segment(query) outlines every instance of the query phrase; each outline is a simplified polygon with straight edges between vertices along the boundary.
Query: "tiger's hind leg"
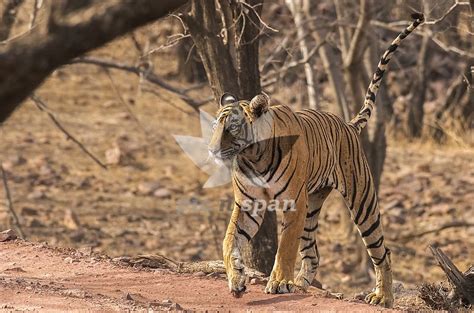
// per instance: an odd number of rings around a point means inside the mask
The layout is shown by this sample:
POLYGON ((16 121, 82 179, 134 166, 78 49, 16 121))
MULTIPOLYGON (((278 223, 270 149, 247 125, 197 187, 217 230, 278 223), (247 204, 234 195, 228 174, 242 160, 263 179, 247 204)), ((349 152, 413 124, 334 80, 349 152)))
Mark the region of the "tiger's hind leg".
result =
POLYGON ((373 291, 367 296, 366 301, 372 304, 380 304, 389 307, 393 307, 392 278, 390 255, 390 250, 384 246, 384 240, 381 217, 379 210, 377 196, 371 173, 364 155, 360 155, 360 162, 353 171, 346 173, 344 180, 338 179, 339 183, 337 189, 342 193, 351 212, 352 219, 356 225, 375 268, 376 278, 376 286, 373 291))
POLYGON ((318 218, 323 204, 332 189, 330 188, 324 188, 310 195, 309 194, 308 205, 309 207, 306 216, 304 228, 302 235, 300 238, 299 250, 302 258, 301 268, 295 280, 295 285, 305 290, 310 286, 315 276, 317 268, 319 267, 319 259, 320 257, 317 245, 316 236, 318 225, 318 218))

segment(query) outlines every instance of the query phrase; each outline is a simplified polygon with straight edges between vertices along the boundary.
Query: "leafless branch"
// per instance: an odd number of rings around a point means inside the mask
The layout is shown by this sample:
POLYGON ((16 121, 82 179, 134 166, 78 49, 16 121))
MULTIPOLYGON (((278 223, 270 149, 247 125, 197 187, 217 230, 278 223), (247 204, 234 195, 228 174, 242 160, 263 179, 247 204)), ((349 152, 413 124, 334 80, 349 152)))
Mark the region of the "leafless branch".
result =
POLYGON ((43 0, 36 0, 34 1, 33 10, 31 16, 29 27, 30 31, 34 26, 37 18, 38 12, 41 8, 43 4, 43 0))
POLYGON ((434 36, 431 36, 432 41, 442 49, 447 52, 452 52, 457 54, 463 57, 472 58, 474 58, 474 53, 463 50, 457 47, 447 45, 439 39, 434 36))
MULTIPOLYGON (((141 26, 156 20, 185 4, 188 0, 162 0, 158 1, 140 0, 132 1, 87 1, 88 7, 64 16, 59 16, 57 20, 53 13, 53 18, 44 23, 48 31, 38 31, 38 27, 21 38, 10 42, 0 50, 0 122, 6 120, 10 115, 55 69, 84 54, 100 46, 141 26)), ((67 1, 48 1, 52 3, 62 3, 67 1)))
POLYGON ((110 60, 103 59, 91 57, 83 57, 72 60, 68 64, 88 64, 120 70, 125 71, 139 75, 143 75, 143 78, 152 83, 160 87, 177 95, 178 96, 195 110, 201 105, 199 101, 196 101, 187 95, 186 92, 179 88, 173 86, 169 84, 156 74, 152 72, 148 72, 146 68, 126 64, 110 60))
POLYGON ((145 53, 145 56, 148 56, 161 50, 169 48, 176 45, 177 44, 183 39, 185 38, 189 38, 191 36, 188 34, 180 33, 178 34, 174 34, 168 37, 167 42, 164 44, 158 47, 151 49, 145 53))
POLYGON ((0 170, 1 172, 4 189, 7 202, 7 206, 12 217, 16 228, 17 228, 18 232, 23 239, 26 239, 25 235, 22 229, 17 215, 14 209, 13 203, 10 191, 8 185, 8 183, 6 173, 1 162, 0 163, 0 170))
POLYGON ((287 64, 276 71, 271 72, 268 74, 262 77, 263 84, 264 86, 268 86, 266 83, 273 78, 282 74, 283 73, 287 72, 292 69, 301 65, 308 63, 310 59, 314 56, 323 45, 327 43, 326 42, 325 40, 321 42, 317 45, 318 46, 313 47, 306 57, 296 61, 293 61, 287 64))
POLYGON ((255 6, 261 5, 259 4, 253 6, 249 4, 244 1, 240 1, 239 3, 244 6, 245 6, 252 11, 253 11, 256 16, 261 24, 264 28, 268 29, 273 32, 280 32, 276 29, 271 27, 263 21, 260 15, 255 9, 255 6))
POLYGON ((438 227, 431 229, 426 230, 402 236, 396 237, 395 241, 409 241, 415 238, 418 238, 432 233, 436 233, 441 231, 444 230, 452 228, 463 228, 474 227, 474 223, 471 223, 463 221, 455 221, 451 222, 448 222, 443 224, 438 227))
POLYGON ((344 66, 347 67, 351 66, 355 59, 356 52, 360 51, 360 48, 362 41, 361 39, 362 33, 368 21, 367 10, 366 11, 367 4, 366 0, 361 0, 360 5, 360 13, 356 28, 352 37, 349 48, 346 55, 344 57, 344 66))
POLYGON ((434 25, 441 22, 455 9, 459 6, 468 6, 471 4, 467 1, 463 1, 455 0, 455 3, 440 17, 434 20, 426 20, 424 23, 424 24, 429 25, 434 25))
POLYGON ((127 102, 124 100, 111 74, 110 73, 108 68, 105 67, 103 68, 108 78, 112 88, 116 96, 132 118, 145 135, 147 135, 147 131, 146 130, 137 117, 131 109, 127 102))
MULTIPOLYGON (((191 115, 193 115, 197 112, 195 111, 190 112, 185 110, 178 106, 174 103, 169 101, 166 101, 164 102, 170 105, 176 109, 186 114, 191 115)), ((160 93, 153 89, 149 88, 143 88, 143 91, 146 92, 150 93, 159 98, 162 99, 162 95, 160 93)))
POLYGON ((107 169, 107 166, 102 162, 93 154, 78 140, 67 131, 61 124, 50 110, 44 101, 34 94, 29 97, 33 101, 40 111, 45 112, 49 117, 58 129, 66 135, 66 138, 71 140, 85 153, 97 164, 104 169, 107 169))
MULTIPOLYGON (((474 53, 469 52, 461 49, 457 47, 447 45, 439 39, 434 36, 433 32, 429 30, 424 31, 429 33, 427 34, 429 37, 438 47, 447 52, 452 52, 457 54, 462 57, 474 58, 474 53)), ((407 21, 392 23, 385 23, 380 21, 372 20, 370 23, 375 26, 395 32, 400 32, 396 25, 402 25, 406 26, 410 23, 407 21)), ((413 32, 414 35, 419 36, 423 36, 426 34, 423 32, 413 32)))

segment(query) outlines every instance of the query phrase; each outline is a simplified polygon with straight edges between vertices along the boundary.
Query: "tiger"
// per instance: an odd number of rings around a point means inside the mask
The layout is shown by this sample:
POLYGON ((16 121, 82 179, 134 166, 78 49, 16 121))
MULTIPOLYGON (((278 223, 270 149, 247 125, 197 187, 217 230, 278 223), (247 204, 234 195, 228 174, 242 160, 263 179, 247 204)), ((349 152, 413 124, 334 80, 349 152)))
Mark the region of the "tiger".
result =
POLYGON ((216 160, 231 165, 234 197, 233 209, 223 242, 223 258, 230 291, 234 297, 241 297, 246 289, 246 279, 242 250, 256 234, 262 224, 266 210, 244 210, 243 203, 289 199, 294 201, 294 207, 283 211, 280 237, 273 267, 264 291, 270 294, 295 292, 299 290, 306 291, 314 279, 320 258, 316 238, 318 219, 324 201, 333 189, 341 193, 361 236, 375 269, 376 281, 375 287, 366 297, 366 302, 392 308, 394 299, 392 291, 391 250, 385 245, 377 195, 370 169, 359 138, 361 131, 366 125, 374 110, 376 95, 390 59, 402 40, 424 21, 423 14, 412 14, 413 21, 394 40, 382 56, 367 90, 364 103, 358 114, 348 123, 332 113, 311 109, 295 112, 284 104, 270 106, 270 97, 264 93, 258 94, 250 100, 241 100, 229 93, 224 93, 221 97, 212 135, 208 145, 209 154, 216 160), (298 249, 301 256, 301 265, 298 274, 293 277, 298 249), (256 183, 254 178, 260 178, 265 184, 256 183), (291 141, 284 138, 296 138, 291 141))

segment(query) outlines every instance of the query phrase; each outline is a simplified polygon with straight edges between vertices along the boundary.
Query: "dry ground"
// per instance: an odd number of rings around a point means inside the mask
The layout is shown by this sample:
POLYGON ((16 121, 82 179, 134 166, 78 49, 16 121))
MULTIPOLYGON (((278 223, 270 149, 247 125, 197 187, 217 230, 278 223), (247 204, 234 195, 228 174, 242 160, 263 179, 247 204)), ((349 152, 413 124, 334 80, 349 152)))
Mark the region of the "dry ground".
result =
MULTIPOLYGON (((55 128, 47 116, 28 101, 0 128, 0 157, 7 172, 14 203, 28 239, 32 241, 47 241, 49 245, 75 248, 92 247, 95 252, 106 253, 111 256, 159 253, 180 261, 216 259, 221 257, 220 245, 230 211, 219 209, 221 200, 229 199, 232 194, 229 186, 210 190, 201 188, 207 177, 182 152, 171 134, 200 135, 198 116, 184 103, 171 94, 159 89, 155 95, 140 90, 138 77, 114 71, 110 72, 127 105, 119 100, 103 70, 89 65, 71 65, 59 69, 37 92, 67 129, 95 154, 105 161, 106 151, 118 148, 121 152, 120 162, 102 170, 55 128), (209 210, 196 210, 197 204, 209 210)), ((474 228, 458 227, 435 231, 441 226, 455 221, 474 222, 474 152, 473 148, 447 147, 391 141, 389 147, 380 193, 380 201, 388 242, 393 252, 394 279, 406 289, 412 288, 424 281, 437 281, 443 279, 443 274, 436 266, 427 249, 427 244, 435 244, 441 247, 462 270, 474 261, 474 228), (421 232, 432 230, 429 234, 419 236, 421 232)), ((187 308, 205 308, 191 301, 202 299, 206 287, 219 295, 226 288, 224 281, 166 274, 139 273, 140 288, 129 270, 113 269, 129 280, 115 280, 109 275, 110 265, 93 266, 83 260, 77 264, 63 266, 59 277, 66 288, 86 287, 97 275, 108 289, 100 292, 92 283, 85 291, 105 296, 91 302, 92 308, 121 308, 122 300, 107 301, 112 297, 119 300, 124 291, 138 292, 154 301, 166 298, 168 294, 158 287, 162 277, 164 283, 176 278, 175 291, 185 284, 197 293, 172 299, 187 308), (86 274, 75 277, 69 269, 78 267, 86 274)), ((319 239, 322 262, 318 277, 325 288, 344 293, 349 299, 358 292, 372 288, 372 283, 360 281, 353 269, 359 247, 346 237, 348 231, 342 222, 346 213, 338 208, 337 199, 333 198, 323 209, 319 239)), ((40 283, 44 275, 56 275, 51 264, 64 264, 60 257, 49 252, 38 252, 40 256, 53 255, 57 260, 36 269, 22 257, 35 257, 27 251, 37 249, 36 245, 14 244, 1 244, 1 261, 0 299, 41 298, 49 292, 36 294, 11 277, 33 278, 40 283), (4 265, 9 262, 25 262, 25 272, 4 271, 17 265, 4 265)), ((98 56, 111 57, 132 63, 136 61, 137 54, 130 39, 125 37, 93 53, 98 56)), ((257 293, 251 301, 261 301, 262 308, 288 308, 290 302, 310 306, 314 298, 300 296, 272 297, 257 293)), ((155 70, 171 80, 175 73, 174 55, 163 53, 154 57, 155 70)), ((65 302, 56 308, 71 302, 71 308, 87 307, 89 300, 65 297, 65 302)), ((9 214, 0 200, 0 227, 8 228, 9 214)), ((211 307, 218 308, 219 303, 229 301, 227 309, 238 304, 225 293, 211 307)), ((210 92, 205 88, 194 91, 201 98, 210 92)), ((287 98, 291 90, 282 90, 276 97, 287 98)), ((203 108, 212 114, 215 108, 210 104, 203 108)), ((151 26, 140 33, 157 31, 151 26)), ((51 297, 62 298, 60 294, 51 293, 51 297)), ((10 302, 15 308, 23 304, 10 302)), ((409 305, 399 300, 398 305, 409 305)), ((40 305, 32 300, 31 305, 40 305)))
POLYGON ((99 256, 88 256, 74 250, 51 248, 43 244, 36 244, 20 241, 0 243, 0 311, 22 310, 60 311, 83 310, 104 312, 134 310, 143 311, 149 308, 156 310, 181 309, 189 310, 232 311, 256 310, 260 311, 289 310, 309 311, 318 310, 371 312, 381 310, 376 307, 365 304, 361 301, 343 301, 329 298, 315 288, 308 293, 288 295, 266 295, 263 291, 263 286, 255 285, 249 286, 249 292, 239 299, 234 298, 227 292, 225 280, 221 278, 203 277, 187 274, 178 274, 160 270, 148 271, 120 267, 99 256))

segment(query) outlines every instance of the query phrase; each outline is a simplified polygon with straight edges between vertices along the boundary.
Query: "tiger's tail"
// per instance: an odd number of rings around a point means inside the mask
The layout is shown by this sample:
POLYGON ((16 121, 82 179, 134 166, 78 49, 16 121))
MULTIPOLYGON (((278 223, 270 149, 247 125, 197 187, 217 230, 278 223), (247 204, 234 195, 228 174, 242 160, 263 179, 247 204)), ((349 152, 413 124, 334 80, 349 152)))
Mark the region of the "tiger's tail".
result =
POLYGON ((357 115, 350 122, 350 124, 354 125, 359 133, 366 125, 373 112, 376 97, 381 81, 392 55, 398 47, 401 41, 405 38, 419 25, 424 21, 424 16, 420 13, 415 13, 411 15, 414 20, 408 27, 401 32, 384 53, 379 62, 377 69, 374 74, 373 78, 367 90, 363 107, 361 109, 357 115))

